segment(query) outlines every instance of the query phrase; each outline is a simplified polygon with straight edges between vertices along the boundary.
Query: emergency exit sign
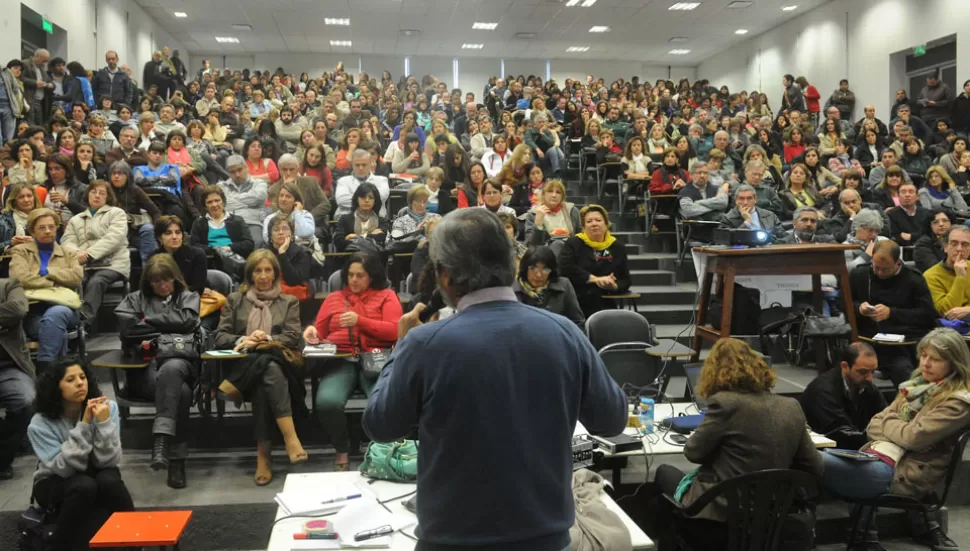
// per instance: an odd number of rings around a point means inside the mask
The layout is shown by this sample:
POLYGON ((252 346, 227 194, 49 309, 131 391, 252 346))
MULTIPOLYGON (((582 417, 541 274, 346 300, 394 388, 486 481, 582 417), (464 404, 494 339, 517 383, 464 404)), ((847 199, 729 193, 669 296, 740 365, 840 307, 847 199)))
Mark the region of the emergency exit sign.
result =
POLYGON ((53 26, 51 22, 45 19, 42 19, 42 27, 44 31, 51 35, 54 33, 53 26))
POLYGON ((914 57, 918 57, 926 54, 926 45, 924 44, 922 45, 916 46, 913 51, 913 53, 914 57))

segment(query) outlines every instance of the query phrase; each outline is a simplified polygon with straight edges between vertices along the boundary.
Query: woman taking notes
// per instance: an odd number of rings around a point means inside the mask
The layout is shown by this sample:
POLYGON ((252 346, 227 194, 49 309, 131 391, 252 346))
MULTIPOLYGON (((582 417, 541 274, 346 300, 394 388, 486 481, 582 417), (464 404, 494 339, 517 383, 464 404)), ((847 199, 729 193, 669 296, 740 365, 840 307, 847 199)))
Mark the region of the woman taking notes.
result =
MULTIPOLYGON (((954 447, 961 433, 967 430, 970 419, 970 351, 960 334, 949 328, 937 328, 926 335, 917 346, 919 365, 911 379, 900 384, 898 395, 888 408, 873 417, 866 431, 871 440, 862 450, 878 456, 879 461, 854 461, 826 453, 822 454, 824 467, 823 486, 834 495, 857 500, 869 499, 888 493, 914 497, 920 499, 934 492, 945 476, 954 447)), ((911 513, 910 518, 916 540, 937 549, 957 549, 956 544, 945 535, 937 518, 911 513)), ((874 524, 856 526, 856 531, 866 531, 863 541, 877 544, 874 524)))

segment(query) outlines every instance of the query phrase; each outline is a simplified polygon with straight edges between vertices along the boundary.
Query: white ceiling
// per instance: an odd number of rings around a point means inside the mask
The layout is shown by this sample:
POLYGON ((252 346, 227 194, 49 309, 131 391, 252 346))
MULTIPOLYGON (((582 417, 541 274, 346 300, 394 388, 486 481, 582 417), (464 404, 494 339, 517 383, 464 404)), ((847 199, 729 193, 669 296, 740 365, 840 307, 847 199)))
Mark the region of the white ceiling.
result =
POLYGON ((137 0, 138 4, 192 53, 224 55, 271 52, 313 53, 322 52, 393 55, 433 55, 500 58, 542 58, 596 60, 626 60, 665 65, 692 66, 736 44, 832 0, 757 0, 747 9, 727 9, 732 0, 706 0, 694 11, 671 11, 667 9, 678 0, 598 0, 593 7, 565 7, 566 0, 272 0, 137 0), (473 30, 472 23, 478 21, 499 23, 495 31, 473 30), (324 18, 350 18, 350 27, 324 25, 324 18), (233 36, 239 38, 240 44, 217 44, 214 36, 233 36), (330 47, 329 40, 352 40, 353 48, 330 47), (587 32, 592 25, 609 25, 611 32, 599 34, 587 32), (591 47, 586 53, 566 53, 567 47, 577 45, 591 47), (461 50, 462 43, 483 43, 482 50, 461 50), (230 25, 240 23, 252 24, 252 31, 233 30, 230 25), (537 33, 533 40, 517 39, 514 35, 524 32, 537 33), (406 37, 401 31, 409 28, 421 31, 418 37, 406 37), (667 54, 673 48, 692 50, 688 55, 667 54), (670 43, 671 37, 687 37, 687 43, 670 43), (781 6, 798 4, 798 10, 783 11, 781 6), (175 11, 187 12, 188 18, 174 18, 175 11), (743 28, 749 31, 746 36, 737 36, 734 31, 743 28))

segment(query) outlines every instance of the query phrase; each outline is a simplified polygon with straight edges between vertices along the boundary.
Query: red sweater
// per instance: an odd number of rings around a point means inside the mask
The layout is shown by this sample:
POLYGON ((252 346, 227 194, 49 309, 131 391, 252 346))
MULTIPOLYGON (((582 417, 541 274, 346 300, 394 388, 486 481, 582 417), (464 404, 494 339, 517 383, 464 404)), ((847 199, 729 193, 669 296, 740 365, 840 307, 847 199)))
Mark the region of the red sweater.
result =
POLYGON ((784 156, 786 163, 791 163, 792 159, 799 156, 803 154, 806 148, 805 144, 799 144, 795 145, 791 144, 785 144, 783 147, 784 156))
POLYGON ((821 97, 819 92, 813 85, 809 85, 805 90, 804 95, 806 99, 808 111, 811 113, 820 113, 820 101, 821 97))
POLYGON ((402 307, 395 292, 391 289, 377 290, 369 289, 358 295, 346 288, 329 294, 322 305, 316 319, 315 326, 320 340, 326 340, 337 345, 339 353, 356 352, 359 338, 363 350, 392 347, 397 341, 398 322, 402 315, 402 307), (352 311, 358 314, 357 325, 349 329, 341 327, 339 323, 340 315, 348 311, 352 311))
POLYGON ((654 194, 672 194, 674 191, 673 186, 678 178, 689 184, 691 181, 689 174, 684 170, 678 167, 678 171, 676 175, 667 170, 663 167, 657 169, 653 172, 649 186, 650 192, 654 194))

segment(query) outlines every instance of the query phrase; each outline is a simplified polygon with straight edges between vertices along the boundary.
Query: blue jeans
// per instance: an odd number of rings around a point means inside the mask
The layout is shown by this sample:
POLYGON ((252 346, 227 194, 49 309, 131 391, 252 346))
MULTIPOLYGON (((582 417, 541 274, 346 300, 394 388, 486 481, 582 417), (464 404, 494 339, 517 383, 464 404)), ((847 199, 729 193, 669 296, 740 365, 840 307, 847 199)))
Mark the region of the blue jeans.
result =
POLYGON ((15 137, 17 120, 13 113, 9 103, 0 103, 0 136, 2 136, 2 141, 5 143, 15 137))
POLYGON ((832 494, 852 500, 863 500, 870 499, 889 492, 895 469, 882 461, 857 461, 846 459, 820 451, 823 461, 824 472, 822 478, 822 485, 832 494))
POLYGON ((137 237, 134 231, 129 230, 129 244, 138 246, 143 268, 146 265, 148 257, 156 250, 158 245, 154 233, 154 227, 151 223, 142 225, 137 228, 137 237))
POLYGON ((46 303, 39 303, 31 305, 24 322, 24 328, 27 335, 38 342, 37 362, 51 362, 66 355, 68 346, 68 331, 77 327, 79 321, 77 312, 65 306, 46 303))
POLYGON ((549 163, 552 174, 560 171, 565 159, 563 151, 556 147, 551 147, 544 152, 545 156, 549 163))
POLYGON ((32 406, 35 396, 35 383, 32 377, 16 366, 0 368, 0 469, 4 469, 10 466, 25 434, 32 414, 32 406))

